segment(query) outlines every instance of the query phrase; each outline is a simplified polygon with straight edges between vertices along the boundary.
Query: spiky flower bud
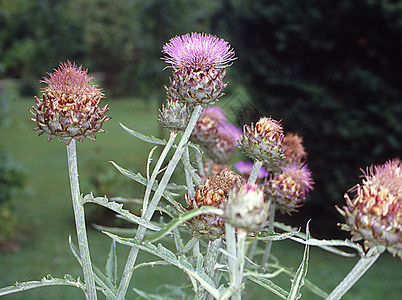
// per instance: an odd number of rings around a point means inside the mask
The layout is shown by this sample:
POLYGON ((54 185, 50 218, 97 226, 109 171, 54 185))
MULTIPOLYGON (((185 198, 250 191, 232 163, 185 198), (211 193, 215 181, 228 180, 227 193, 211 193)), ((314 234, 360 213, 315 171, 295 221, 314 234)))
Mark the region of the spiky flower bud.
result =
POLYGON ((41 81, 47 85, 43 90, 42 98, 35 97, 36 103, 36 107, 31 107, 30 112, 35 116, 31 118, 39 127, 34 129, 40 131, 39 135, 45 133, 49 134, 48 141, 56 137, 67 143, 74 138, 80 141, 85 137, 95 140, 95 132, 105 132, 101 128, 104 122, 111 119, 104 114, 108 111, 107 105, 100 109, 100 102, 104 95, 100 89, 95 85, 91 83, 92 77, 87 75, 87 70, 83 70, 81 66, 77 66, 68 61, 67 63, 61 63, 54 73, 49 73, 49 77, 41 81))
POLYGON ((284 158, 284 150, 282 146, 283 136, 284 138, 282 127, 279 122, 271 118, 263 117, 254 125, 252 122, 251 126, 245 125, 243 129, 243 134, 239 142, 240 148, 245 155, 254 160, 255 159, 262 161, 269 171, 278 167, 280 163, 284 158))
POLYGON ((159 111, 159 118, 158 120, 163 128, 165 128, 172 132, 184 131, 187 125, 190 118, 191 112, 188 108, 187 104, 172 98, 173 99, 167 100, 166 106, 162 105, 162 107, 159 111))
POLYGON ((296 211, 298 207, 302 206, 309 191, 313 189, 313 181, 311 175, 311 173, 306 165, 294 164, 290 164, 284 167, 281 167, 281 172, 272 176, 265 185, 265 190, 266 196, 270 198, 273 204, 281 213, 286 214, 284 213, 290 214, 296 211))
POLYGON ((239 189, 235 188, 230 191, 228 201, 225 206, 224 211, 224 219, 236 228, 243 229, 253 232, 259 231, 265 226, 268 216, 269 208, 269 204, 264 202, 264 194, 262 189, 255 184, 248 184, 243 186, 239 189))
POLYGON ((398 158, 387 162, 383 165, 371 166, 364 174, 364 178, 361 184, 358 184, 351 189, 355 194, 354 198, 350 199, 348 194, 345 195, 347 206, 342 210, 338 210, 345 216, 346 224, 342 224, 342 229, 350 231, 353 236, 352 240, 358 240, 363 239, 366 249, 375 246, 385 247, 391 254, 399 256, 402 260, 402 163, 398 158))
POLYGON ((231 124, 226 123, 226 118, 222 109, 218 107, 207 107, 202 113, 194 128, 191 138, 192 141, 202 146, 213 160, 219 163, 227 163, 234 155, 235 151, 235 147, 242 131, 231 124))
MULTIPOLYGON (((218 173, 213 174, 212 176, 208 177, 204 185, 197 188, 194 199, 189 199, 188 195, 186 195, 187 209, 188 210, 205 206, 209 206, 222 207, 228 200, 229 191, 236 186, 238 189, 242 184, 241 177, 228 169, 224 169, 218 173)), ((216 215, 200 215, 188 221, 189 227, 195 232, 201 234, 206 235, 212 238, 222 237, 224 234, 224 222, 222 218, 216 215)))
POLYGON ((282 146, 284 147, 285 161, 288 163, 302 163, 307 157, 307 153, 305 150, 303 143, 303 138, 300 136, 294 133, 286 133, 283 140, 282 146))
POLYGON ((230 65, 235 58, 234 52, 226 41, 210 34, 198 33, 192 33, 181 36, 177 36, 173 38, 163 47, 163 51, 167 56, 163 59, 174 68, 170 82, 170 86, 166 87, 168 96, 173 98, 177 98, 191 105, 204 105, 213 104, 216 100, 223 95, 223 89, 228 85, 224 81, 226 74, 225 68, 230 65))

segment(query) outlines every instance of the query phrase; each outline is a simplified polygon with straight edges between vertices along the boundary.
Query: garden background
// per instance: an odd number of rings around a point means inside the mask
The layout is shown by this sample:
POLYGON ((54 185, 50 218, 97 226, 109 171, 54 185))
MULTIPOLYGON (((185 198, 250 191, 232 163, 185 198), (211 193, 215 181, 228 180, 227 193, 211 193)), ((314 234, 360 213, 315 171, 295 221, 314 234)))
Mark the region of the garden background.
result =
MULTIPOLYGON (((195 31, 212 33, 230 42, 238 57, 228 72, 229 84, 226 95, 218 105, 224 108, 232 122, 240 127, 265 115, 282 120, 285 131, 296 132, 304 138, 308 159, 316 184, 306 204, 298 213, 282 219, 296 227, 304 227, 308 219, 312 219, 311 228, 313 236, 327 239, 348 237, 336 224, 343 221, 334 208, 344 204, 343 194, 359 181, 360 169, 372 164, 384 163, 388 158, 401 157, 402 149, 402 37, 402 1, 381 0, 298 1, 226 0, 222 1, 150 0, 129 1, 83 0, 58 1, 54 0, 1 0, 0 5, 0 148, 1 154, 0 197, 0 287, 16 282, 38 279, 47 274, 61 277, 64 273, 79 274, 79 266, 69 252, 68 235, 74 231, 66 168, 64 144, 36 137, 28 110, 40 90, 39 80, 60 63, 69 59, 89 69, 104 90, 112 119, 105 124, 106 134, 98 134, 96 142, 86 141, 78 146, 80 177, 83 192, 121 196, 140 197, 143 190, 118 174, 108 162, 112 160, 137 171, 145 171, 145 158, 152 147, 124 133, 118 122, 138 131, 163 137, 156 119, 158 106, 165 100, 163 85, 168 82, 169 70, 163 70, 161 46, 173 36, 195 31)), ((344 299, 396 299, 402 292, 401 262, 386 253, 344 299)), ((315 250, 312 254, 308 278, 326 290, 331 290, 354 263, 354 259, 343 259, 315 250)), ((80 292, 70 288, 47 288, 4 297, 8 299, 71 299, 80 292)), ((110 241, 95 229, 90 229, 90 245, 96 265, 103 265, 110 241)), ((295 267, 301 258, 302 247, 286 242, 274 243, 274 254, 295 267)), ((166 268, 161 271, 150 269, 133 278, 134 283, 151 290, 156 284, 152 279, 156 273, 168 284, 181 284, 184 276, 176 276, 178 281, 166 282, 166 272, 175 272, 166 268)), ((93 207, 89 207, 89 223, 108 225, 116 223, 111 216, 93 207)), ((125 260, 127 249, 120 246, 119 254, 125 260)))

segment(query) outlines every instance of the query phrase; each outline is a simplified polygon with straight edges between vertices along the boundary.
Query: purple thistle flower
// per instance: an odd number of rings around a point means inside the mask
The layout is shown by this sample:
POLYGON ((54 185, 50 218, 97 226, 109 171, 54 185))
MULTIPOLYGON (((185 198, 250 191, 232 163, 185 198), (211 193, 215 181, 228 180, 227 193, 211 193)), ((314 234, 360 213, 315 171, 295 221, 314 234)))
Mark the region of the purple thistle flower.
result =
POLYGON ((294 164, 289 164, 283 167, 281 167, 283 177, 292 177, 299 186, 300 190, 301 193, 305 195, 310 191, 314 189, 313 188, 314 182, 312 178, 312 174, 307 165, 308 164, 303 164, 303 165, 296 163, 292 163, 294 164))
MULTIPOLYGON (((251 174, 253 167, 253 163, 250 161, 238 161, 234 166, 237 171, 243 176, 247 178, 251 174)), ((259 178, 264 178, 268 176, 269 174, 269 172, 264 169, 266 168, 262 167, 259 172, 258 177, 259 178)))
POLYGON ((219 124, 219 123, 226 122, 227 120, 225 113, 222 108, 221 108, 217 106, 212 106, 204 109, 201 114, 200 118, 205 118, 207 117, 219 124))
POLYGON ((234 146, 237 146, 243 132, 241 129, 229 123, 222 123, 220 129, 217 129, 221 132, 224 132, 227 137, 231 140, 234 146))
POLYGON ((164 44, 163 51, 166 55, 163 59, 175 69, 199 69, 203 70, 217 68, 224 68, 231 65, 231 62, 236 59, 234 50, 231 48, 230 44, 222 39, 210 34, 200 33, 194 33, 193 33, 171 38, 168 43, 164 44))

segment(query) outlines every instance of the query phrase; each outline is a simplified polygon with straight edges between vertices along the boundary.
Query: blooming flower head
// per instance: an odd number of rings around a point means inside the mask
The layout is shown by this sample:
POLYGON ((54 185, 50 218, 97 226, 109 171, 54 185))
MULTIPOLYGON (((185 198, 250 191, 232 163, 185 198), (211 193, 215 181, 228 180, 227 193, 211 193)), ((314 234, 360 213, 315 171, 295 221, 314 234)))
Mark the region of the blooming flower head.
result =
POLYGON ((265 225, 268 216, 269 208, 268 203, 264 203, 264 194, 263 189, 259 188, 256 184, 247 184, 239 188, 232 189, 229 193, 229 197, 224 209, 224 219, 236 228, 243 229, 254 232, 262 229, 265 225))
POLYGON ((200 33, 192 33, 171 38, 169 42, 164 45, 162 52, 166 54, 164 60, 174 68, 177 69, 185 69, 202 70, 214 68, 224 68, 230 65, 232 61, 236 59, 234 51, 226 41, 210 34, 200 33))
POLYGON ((386 161, 386 164, 370 167, 364 174, 362 183, 355 186, 350 190, 355 192, 355 196, 352 200, 347 193, 345 196, 347 206, 339 211, 345 216, 346 224, 342 224, 342 229, 350 231, 354 240, 358 240, 363 239, 366 248, 370 248, 376 246, 387 249, 391 254, 399 256, 402 260, 402 162, 398 159, 386 161))
POLYGON ((289 163, 295 162, 299 163, 303 163, 301 162, 306 159, 307 155, 307 154, 303 145, 303 138, 298 135, 294 133, 286 133, 283 140, 283 144, 282 144, 285 149, 284 151, 285 155, 285 160, 289 163))
POLYGON ((270 170, 277 168, 284 157, 284 150, 282 146, 283 136, 284 138, 282 127, 279 122, 271 118, 263 117, 255 124, 247 125, 244 126, 243 131, 244 132, 239 142, 240 148, 245 155, 254 160, 255 159, 262 161, 269 171, 270 170))
MULTIPOLYGON (((237 171, 245 178, 248 179, 252 171, 253 167, 253 163, 251 161, 245 162, 247 161, 238 161, 234 166, 237 171)), ((264 178, 268 176, 269 174, 270 173, 266 171, 264 167, 261 167, 261 168, 258 174, 258 178, 264 178)))
POLYGON ((313 182, 311 173, 306 165, 302 165, 295 163, 281 167, 281 172, 272 176, 265 185, 265 190, 267 197, 271 198, 273 204, 283 213, 289 214, 297 210, 298 207, 302 206, 309 191, 313 189, 313 182))
MULTIPOLYGON (((234 187, 240 188, 242 185, 241 177, 228 169, 224 169, 219 172, 213 174, 212 176, 208 177, 204 185, 197 188, 194 199, 190 199, 186 194, 187 210, 189 210, 205 206, 209 206, 222 207, 228 200, 230 190, 234 187)), ((201 215, 189 220, 188 225, 195 233, 208 235, 209 237, 214 238, 220 237, 224 235, 224 222, 222 218, 216 215, 201 215)))
POLYGON ((39 135, 46 133, 49 135, 48 141, 57 136, 61 140, 67 143, 74 137, 81 142, 84 136, 94 140, 96 132, 104 132, 101 128, 104 122, 111 119, 104 115, 108 110, 107 105, 101 109, 99 106, 100 102, 104 95, 100 89, 95 85, 91 83, 92 77, 87 75, 87 70, 83 70, 81 66, 77 66, 68 61, 67 63, 61 63, 57 69, 47 77, 40 81, 48 85, 43 90, 41 99, 36 97, 36 107, 32 107, 30 110, 34 117, 30 119, 35 122, 39 127, 34 130, 40 130, 39 135))
POLYGON ((191 106, 200 105, 206 106, 215 102, 224 95, 223 90, 227 85, 224 81, 226 74, 225 68, 228 67, 235 58, 235 54, 233 50, 227 42, 213 35, 201 33, 193 33, 180 36, 176 36, 163 46, 163 52, 167 55, 163 58, 174 70, 170 79, 170 86, 166 87, 168 98, 177 98, 191 106))

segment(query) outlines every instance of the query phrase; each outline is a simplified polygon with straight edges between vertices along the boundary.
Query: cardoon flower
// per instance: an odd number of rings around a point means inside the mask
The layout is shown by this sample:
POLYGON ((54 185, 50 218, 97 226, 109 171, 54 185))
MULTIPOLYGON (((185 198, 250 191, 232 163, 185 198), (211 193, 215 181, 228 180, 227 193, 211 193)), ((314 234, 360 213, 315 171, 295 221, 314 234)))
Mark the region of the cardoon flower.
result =
MULTIPOLYGON (((204 185, 197 188, 194 199, 189 199, 188 194, 186 194, 187 210, 198 208, 204 206, 209 206, 222 207, 227 202, 230 190, 234 187, 240 188, 242 184, 241 177, 228 169, 224 169, 218 173, 213 174, 212 176, 208 177, 204 185)), ((209 237, 214 238, 220 237, 224 235, 224 222, 222 218, 216 215, 200 215, 188 221, 189 227, 196 233, 208 235, 209 237)))
POLYGON ((287 163, 301 163, 307 158, 307 154, 304 147, 303 142, 303 138, 298 135, 294 133, 287 133, 284 137, 283 142, 282 144, 285 149, 284 152, 286 158, 285 159, 287 163))
POLYGON ((309 191, 313 189, 313 182, 311 173, 306 165, 302 165, 294 163, 281 168, 281 173, 273 175, 265 185, 265 190, 266 196, 271 198, 273 205, 283 213, 291 214, 292 212, 297 211, 298 207, 302 206, 309 191))
POLYGON ((241 137, 239 142, 240 148, 245 155, 252 159, 256 159, 263 162, 267 169, 271 170, 276 168, 284 158, 284 150, 282 146, 283 136, 284 138, 282 127, 279 122, 271 118, 263 117, 254 125, 249 126, 245 125, 243 129, 244 134, 241 137))
POLYGON ((224 209, 224 219, 236 228, 243 229, 254 232, 261 230, 265 226, 268 216, 269 208, 269 204, 264 202, 264 191, 255 184, 246 184, 239 189, 237 188, 232 189, 229 193, 229 197, 224 209))
MULTIPOLYGON (((246 179, 249 177, 252 171, 253 167, 253 164, 250 160, 249 162, 243 161, 238 161, 238 162, 234 164, 235 169, 246 179)), ((259 172, 257 178, 261 178, 260 179, 267 177, 269 174, 270 173, 266 171, 264 167, 262 167, 259 172)))
POLYGON ((225 68, 230 65, 235 58, 235 54, 233 50, 227 42, 213 35, 202 33, 193 33, 180 36, 173 37, 163 48, 163 52, 167 55, 163 58, 174 70, 170 79, 170 85, 167 89, 168 97, 177 98, 191 105, 204 105, 213 104, 216 100, 223 95, 223 89, 228 85, 224 81, 226 74, 225 68))
POLYGON ((191 113, 186 103, 181 102, 176 99, 167 100, 166 106, 162 105, 162 107, 159 111, 159 118, 158 120, 163 128, 165 128, 172 132, 184 131, 188 123, 191 113))
POLYGON ((49 73, 49 77, 41 81, 47 85, 43 90, 42 98, 35 97, 36 102, 36 106, 29 110, 35 116, 31 118, 39 127, 34 129, 40 131, 39 135, 47 132, 49 141, 56 137, 68 144, 73 137, 81 141, 86 137, 95 140, 95 132, 105 132, 101 128, 104 122, 111 119, 104 114, 108 109, 106 104, 104 108, 99 107, 101 99, 105 96, 102 92, 95 84, 91 83, 92 77, 87 75, 87 70, 83 70, 81 66, 77 66, 68 61, 67 63, 61 63, 54 73, 49 73))
POLYGON ((391 254, 399 256, 402 260, 402 162, 398 159, 387 161, 384 165, 372 166, 365 173, 361 184, 358 184, 351 189, 355 194, 354 198, 350 199, 348 194, 345 195, 347 205, 343 210, 337 209, 345 216, 346 224, 342 224, 342 229, 350 231, 354 240, 359 240, 363 239, 366 248, 370 248, 376 246, 385 247, 391 254))

